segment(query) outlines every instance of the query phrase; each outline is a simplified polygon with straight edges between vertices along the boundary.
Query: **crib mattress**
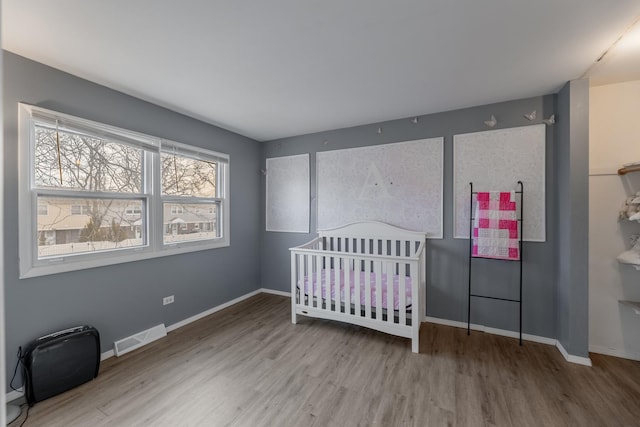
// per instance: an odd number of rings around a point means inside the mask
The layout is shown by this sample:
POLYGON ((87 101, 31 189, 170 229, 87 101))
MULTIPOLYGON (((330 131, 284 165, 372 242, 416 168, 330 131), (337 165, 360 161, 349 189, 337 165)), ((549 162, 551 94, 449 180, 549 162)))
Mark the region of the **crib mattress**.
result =
MULTIPOLYGON (((398 310, 400 306, 399 289, 399 282, 401 277, 405 282, 405 308, 411 308, 411 294, 412 284, 411 277, 405 276, 393 275, 393 309, 398 310)), ((375 273, 371 272, 369 273, 360 271, 360 303, 363 307, 366 301, 365 296, 365 280, 368 275, 371 291, 371 306, 376 307, 377 300, 376 277, 375 273)), ((336 302, 336 292, 338 287, 335 282, 336 275, 333 268, 329 270, 323 269, 321 272, 321 295, 324 300, 327 296, 327 282, 326 277, 329 272, 331 300, 336 302)), ((310 290, 309 279, 308 275, 304 277, 304 292, 307 296, 311 293, 312 297, 317 295, 317 275, 312 275, 312 284, 310 290)), ((382 308, 387 310, 387 274, 383 272, 381 277, 382 291, 382 308)), ((339 301, 345 302, 345 278, 344 270, 339 270, 339 281, 340 297, 339 301)), ((355 302, 355 291, 356 287, 355 280, 355 271, 351 270, 349 273, 350 301, 355 302)), ((297 287, 300 288, 300 282, 297 287)))

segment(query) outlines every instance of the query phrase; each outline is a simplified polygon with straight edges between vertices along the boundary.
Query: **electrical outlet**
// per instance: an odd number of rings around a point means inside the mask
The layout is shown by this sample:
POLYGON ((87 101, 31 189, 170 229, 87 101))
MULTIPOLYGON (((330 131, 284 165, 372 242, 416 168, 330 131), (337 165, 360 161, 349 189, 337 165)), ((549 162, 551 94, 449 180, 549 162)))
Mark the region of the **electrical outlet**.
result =
POLYGON ((166 305, 174 303, 174 295, 169 295, 171 296, 164 297, 163 300, 163 305, 166 305))

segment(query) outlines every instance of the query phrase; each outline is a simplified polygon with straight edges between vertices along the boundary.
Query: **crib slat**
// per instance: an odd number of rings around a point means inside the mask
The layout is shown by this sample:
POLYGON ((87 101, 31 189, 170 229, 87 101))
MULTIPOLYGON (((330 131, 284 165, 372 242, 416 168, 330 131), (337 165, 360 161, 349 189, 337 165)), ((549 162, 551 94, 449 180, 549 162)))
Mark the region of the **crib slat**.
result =
MULTIPOLYGON (((316 256, 316 264, 317 286, 317 301, 316 303, 318 308, 323 309, 323 289, 322 282, 324 270, 323 265, 324 256, 316 256)), ((326 273, 325 278, 326 280, 326 273)), ((326 281, 325 284, 326 287, 326 281)))
POLYGON ((309 256, 307 255, 301 254, 300 259, 299 281, 301 284, 301 299, 300 304, 307 306, 309 305, 309 296, 311 293, 310 288, 312 280, 312 277, 310 273, 308 262, 309 256), (307 280, 306 289, 304 289, 305 284, 305 280, 307 280))
POLYGON ((308 254, 306 257, 307 268, 306 271, 306 277, 308 282, 306 292, 306 303, 305 305, 309 306, 313 306, 313 282, 315 279, 313 274, 312 257, 308 254))
MULTIPOLYGON (((413 285, 414 275, 414 267, 412 262, 409 266, 409 271, 406 271, 406 267, 404 274, 409 276, 410 278, 409 282, 411 287, 411 314, 419 307, 423 304, 421 299, 419 295, 414 295, 413 290, 417 288, 413 285)), ((406 247, 406 257, 412 256, 416 250, 416 242, 408 240, 406 247)), ((410 315, 407 313, 407 317, 410 315)))
POLYGON ((332 256, 324 256, 322 265, 325 281, 325 287, 323 292, 323 296, 325 303, 325 309, 329 310, 331 303, 331 289, 332 273, 331 266, 332 256))
POLYGON ((333 277, 332 284, 331 288, 329 292, 329 296, 332 300, 330 304, 329 304, 331 311, 339 311, 340 295, 339 296, 340 283, 341 259, 338 257, 333 257, 333 277), (334 295, 333 299, 330 295, 334 295))
POLYGON ((338 263, 340 268, 336 277, 335 302, 336 307, 335 310, 340 313, 344 312, 344 301, 343 290, 346 285, 346 276, 348 273, 349 266, 348 263, 344 257, 340 257, 338 263))
POLYGON ((319 256, 314 254, 315 255, 310 255, 311 261, 312 266, 310 276, 314 278, 314 287, 312 287, 309 293, 311 301, 310 302, 310 306, 314 307, 318 307, 319 301, 318 297, 321 286, 321 280, 319 264, 319 256))
POLYGON ((361 292, 359 288, 361 281, 360 275, 361 267, 361 262, 356 258, 352 258, 349 262, 351 265, 351 273, 350 277, 351 279, 349 297, 350 306, 348 313, 352 313, 351 307, 353 307, 353 314, 357 314, 357 310, 359 310, 360 302, 359 298, 361 292), (353 290, 353 294, 351 294, 351 290, 353 290))
POLYGON ((402 326, 407 324, 406 319, 406 275, 405 271, 406 265, 404 264, 399 264, 398 273, 398 285, 399 303, 398 307, 399 317, 399 322, 402 326))
POLYGON ((313 278, 311 274, 310 263, 308 255, 302 255, 301 260, 301 279, 304 281, 302 286, 307 286, 304 290, 304 302, 300 302, 307 307, 309 304, 309 297, 311 293, 311 285, 313 278), (307 284, 305 285, 304 282, 305 278, 307 280, 307 284))
POLYGON ((394 263, 388 262, 386 265, 386 275, 387 297, 387 322, 394 323, 394 276, 394 263))
POLYGON ((352 271, 351 263, 351 259, 347 258, 344 258, 344 295, 343 299, 344 303, 344 312, 348 314, 351 313, 351 269, 352 271))
POLYGON ((363 277, 365 288, 365 317, 371 320, 372 316, 372 310, 371 291, 372 287, 371 280, 371 276, 368 269, 368 265, 364 267, 366 267, 364 273, 361 269, 361 264, 359 260, 358 260, 356 273, 359 277, 363 277))
POLYGON ((355 288, 353 294, 353 300, 354 298, 353 304, 354 310, 353 314, 360 317, 361 313, 360 308, 360 260, 354 258, 353 263, 353 280, 354 282, 353 287, 355 288))
POLYGON ((376 320, 381 321, 382 319, 382 283, 381 285, 382 267, 381 269, 382 264, 381 261, 376 261, 374 264, 375 283, 376 295, 376 320))

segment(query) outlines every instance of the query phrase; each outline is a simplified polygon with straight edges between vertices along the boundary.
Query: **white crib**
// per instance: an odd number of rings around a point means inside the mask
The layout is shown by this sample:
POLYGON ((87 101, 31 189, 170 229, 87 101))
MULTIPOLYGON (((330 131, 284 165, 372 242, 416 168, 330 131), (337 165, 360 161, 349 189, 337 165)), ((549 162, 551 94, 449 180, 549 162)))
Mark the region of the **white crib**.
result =
POLYGON ((419 334, 420 322, 425 317, 426 269, 425 251, 426 233, 409 231, 379 222, 366 221, 346 225, 333 229, 318 231, 319 237, 299 247, 291 248, 291 287, 292 323, 296 324, 296 316, 300 315, 341 321, 412 339, 412 352, 419 353, 419 334))

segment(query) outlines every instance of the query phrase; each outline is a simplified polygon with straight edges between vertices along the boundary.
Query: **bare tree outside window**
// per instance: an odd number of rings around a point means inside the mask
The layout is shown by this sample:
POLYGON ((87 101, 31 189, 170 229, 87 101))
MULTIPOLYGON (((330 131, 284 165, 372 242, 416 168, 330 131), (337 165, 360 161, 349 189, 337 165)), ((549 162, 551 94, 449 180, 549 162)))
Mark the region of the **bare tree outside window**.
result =
MULTIPOLYGON (((140 148, 68 130, 36 125, 35 130, 34 165, 35 183, 37 187, 111 193, 123 193, 140 194, 142 186, 143 152, 140 148)), ((80 199, 73 197, 39 197, 39 203, 47 206, 47 214, 38 216, 38 257, 113 249, 124 246, 139 246, 144 244, 144 236, 142 232, 142 207, 138 206, 138 214, 136 218, 124 214, 132 202, 103 198, 80 199), (140 229, 133 227, 137 221, 140 229), (69 218, 74 215, 81 218, 69 218)), ((133 201, 141 206, 142 201, 133 201)))
POLYGON ((162 173, 162 195, 201 197, 217 197, 216 188, 217 166, 215 162, 194 159, 164 152, 161 153, 162 173))
POLYGON ((229 155, 207 149, 165 140, 158 137, 49 110, 19 102, 20 150, 19 208, 22 215, 18 224, 20 239, 19 251, 20 277, 24 278, 189 252, 224 247, 230 245, 229 155))
POLYGON ((166 201, 163 205, 163 220, 164 228, 163 243, 170 244, 188 241, 205 240, 219 237, 218 222, 217 180, 218 166, 216 162, 190 158, 169 152, 161 152, 162 176, 162 195, 166 201), (184 201, 180 198, 188 198, 190 202, 184 201), (199 203, 192 203, 195 199, 199 203))
MULTIPOLYGON (((34 162, 35 184, 40 188, 58 189, 140 195, 142 190, 143 168, 143 150, 137 147, 65 129, 36 125, 34 162)), ((140 199, 133 202, 107 198, 82 199, 73 197, 39 197, 39 202, 48 206, 49 214, 38 216, 38 256, 42 257, 141 246, 146 243, 146 227, 143 203, 140 199)), ((168 244, 189 241, 210 239, 218 237, 218 202, 210 200, 216 197, 217 163, 163 152, 161 156, 162 196, 180 198, 170 204, 163 204, 164 243, 168 244), (185 203, 181 198, 197 199, 200 203, 185 203)))
POLYGON ((94 191, 126 193, 140 193, 142 180, 142 149, 124 144, 105 140, 80 133, 36 125, 35 130, 35 151, 34 155, 35 177, 35 183, 37 187, 46 188, 63 188, 94 191))

